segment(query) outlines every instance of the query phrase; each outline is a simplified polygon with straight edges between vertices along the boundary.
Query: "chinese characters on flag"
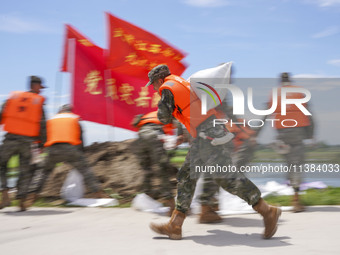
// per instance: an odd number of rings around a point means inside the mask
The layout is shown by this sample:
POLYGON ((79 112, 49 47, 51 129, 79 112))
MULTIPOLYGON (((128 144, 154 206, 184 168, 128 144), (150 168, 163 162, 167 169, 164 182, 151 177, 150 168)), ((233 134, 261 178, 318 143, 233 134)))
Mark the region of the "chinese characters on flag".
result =
POLYGON ((99 123, 106 124, 126 129, 135 130, 130 124, 134 116, 141 113, 147 113, 157 109, 157 105, 160 98, 158 94, 149 87, 145 87, 146 80, 133 77, 123 74, 116 73, 112 70, 106 69, 104 57, 100 60, 99 56, 93 57, 93 52, 89 52, 88 48, 74 40, 75 66, 73 74, 73 80, 72 103, 76 114, 80 115, 82 119, 99 123))
POLYGON ((183 73, 187 66, 180 61, 185 57, 185 54, 154 35, 130 23, 120 19, 108 13, 106 13, 109 25, 109 46, 107 62, 107 66, 118 72, 139 77, 147 77, 148 72, 154 67, 160 64, 167 64, 170 70, 173 74, 180 75, 183 73))
POLYGON ((152 86, 144 87, 148 80, 148 72, 158 64, 167 64, 173 74, 181 75, 186 68, 184 64, 180 62, 185 56, 185 54, 171 46, 154 35, 125 21, 119 19, 107 13, 109 20, 109 31, 110 41, 109 50, 105 50, 96 45, 68 24, 66 28, 65 43, 61 71, 72 73, 72 101, 74 112, 84 120, 110 125, 126 129, 135 130, 130 124, 135 115, 148 113, 156 110, 160 96, 153 90, 152 86))

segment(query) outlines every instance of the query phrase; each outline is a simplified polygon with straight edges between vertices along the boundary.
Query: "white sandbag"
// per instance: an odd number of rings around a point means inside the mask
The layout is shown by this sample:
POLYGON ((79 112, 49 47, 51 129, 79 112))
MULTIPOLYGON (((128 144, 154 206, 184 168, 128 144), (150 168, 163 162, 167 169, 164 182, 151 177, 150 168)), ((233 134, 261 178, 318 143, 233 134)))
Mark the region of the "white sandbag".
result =
POLYGON ((75 206, 90 207, 106 207, 115 206, 119 205, 119 203, 116 199, 112 198, 102 198, 98 199, 92 198, 80 198, 68 204, 69 205, 75 206))
POLYGON ((150 212, 154 212, 161 208, 163 204, 153 199, 149 196, 144 193, 141 194, 139 194, 132 200, 131 207, 137 210, 150 212))
POLYGON ((207 111, 219 105, 223 101, 227 94, 226 85, 230 84, 231 70, 232 62, 228 62, 220 65, 216 67, 202 70, 195 73, 191 75, 188 79, 190 83, 191 87, 196 94, 202 101, 206 101, 207 105, 207 111))
POLYGON ((69 202, 72 202, 83 197, 84 195, 84 186, 83 177, 77 170, 73 169, 68 173, 67 177, 64 182, 61 189, 61 197, 65 200, 69 202))

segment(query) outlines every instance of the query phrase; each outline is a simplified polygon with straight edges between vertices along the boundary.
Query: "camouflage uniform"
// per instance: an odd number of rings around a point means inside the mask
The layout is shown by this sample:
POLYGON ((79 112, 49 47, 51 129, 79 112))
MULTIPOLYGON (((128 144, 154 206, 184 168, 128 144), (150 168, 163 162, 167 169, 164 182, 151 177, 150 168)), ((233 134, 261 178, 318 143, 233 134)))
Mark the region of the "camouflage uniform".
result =
MULTIPOLYGON (((209 177, 205 177, 207 178, 203 178, 203 186, 202 193, 200 196, 200 201, 202 205, 207 205, 214 208, 217 208, 218 204, 218 200, 215 198, 215 194, 219 191, 219 187, 215 181, 211 178, 209 177)), ((233 163, 236 167, 238 170, 242 166, 248 165, 251 160, 252 160, 254 153, 254 148, 255 148, 254 144, 251 144, 251 142, 248 138, 248 140, 244 141, 240 147, 233 154, 232 152, 233 163)))
MULTIPOLYGON (((45 115, 43 109, 40 124, 40 133, 38 137, 31 137, 7 133, 4 138, 3 143, 0 147, 0 164, 1 186, 2 189, 8 189, 7 182, 7 163, 11 157, 18 154, 20 159, 19 174, 17 185, 17 193, 16 198, 18 199, 25 198, 27 194, 30 181, 34 173, 34 169, 30 168, 31 152, 31 147, 32 143, 36 141, 40 141, 41 146, 46 140, 46 122, 45 115)), ((6 103, 2 107, 2 112, 6 104, 6 103)), ((0 122, 1 120, 1 114, 0 116, 0 122)))
MULTIPOLYGON (((299 165, 304 164, 305 158, 305 152, 303 140, 305 139, 305 132, 306 132, 304 127, 296 127, 294 128, 290 128, 278 129, 278 139, 282 141, 290 147, 289 152, 284 155, 287 165, 299 165)), ((302 181, 302 177, 301 172, 298 171, 296 172, 293 171, 288 174, 288 178, 292 187, 293 187, 295 191, 299 191, 299 187, 302 181)))
MULTIPOLYGON (((305 158, 305 152, 303 140, 305 139, 309 139, 313 137, 314 129, 314 122, 312 116, 309 116, 309 126, 300 127, 286 128, 277 129, 278 133, 277 139, 280 140, 290 147, 288 153, 284 154, 285 159, 288 166, 295 165, 300 165, 304 164, 305 158)), ((288 173, 288 177, 290 184, 294 189, 296 193, 296 197, 302 180, 301 172, 294 173, 292 166, 292 172, 288 173)), ((290 74, 284 71, 281 75, 281 85, 286 86, 291 84, 290 74)), ((308 105, 305 106, 308 108, 308 105)))
MULTIPOLYGON (((255 146, 249 138, 242 143, 236 151, 232 152, 232 160, 234 165, 239 169, 243 165, 247 165, 252 160, 254 153, 255 146)), ((200 196, 200 201, 202 205, 207 205, 213 208, 218 208, 219 201, 215 196, 219 189, 219 186, 214 182, 213 178, 205 177, 207 178, 203 178, 203 184, 202 193, 200 196)), ((236 122, 238 121, 235 115, 233 115, 233 109, 229 105, 226 99, 225 99, 222 104, 218 106, 218 110, 222 112, 227 116, 231 116, 232 120, 236 122)))
MULTIPOLYGON (((185 161, 178 173, 177 180, 178 178, 176 209, 183 213, 187 212, 190 206, 196 185, 197 179, 200 176, 195 173, 196 166, 215 166, 213 165, 227 166, 232 164, 230 156, 233 146, 231 142, 222 145, 212 146, 210 140, 204 139, 199 136, 193 140, 185 161)), ((224 189, 232 194, 237 195, 251 205, 255 205, 261 197, 261 194, 258 188, 247 178, 241 173, 226 172, 218 175, 211 175, 215 182, 224 189)), ((161 100, 158 106, 158 117, 161 122, 165 124, 169 123, 172 119, 172 113, 175 108, 174 99, 172 93, 168 90, 163 90, 161 100)), ((202 123, 197 129, 197 133, 203 132, 208 136, 212 138, 219 138, 225 136, 227 132, 221 124, 213 128, 213 118, 209 118, 202 123)))
POLYGON ((165 199, 169 199, 173 198, 171 190, 170 180, 169 159, 167 153, 163 147, 163 142, 157 136, 163 134, 162 127, 163 126, 155 124, 149 123, 142 126, 139 130, 138 134, 139 138, 137 142, 138 142, 137 154, 139 158, 142 167, 144 171, 144 180, 142 186, 142 190, 147 194, 152 196, 153 192, 151 182, 151 180, 154 175, 153 170, 153 166, 157 166, 160 173, 161 183, 159 192, 161 197, 165 199))
POLYGON ((77 170, 83 175, 85 184, 89 187, 91 192, 97 192, 100 190, 100 186, 98 180, 89 167, 89 166, 83 152, 83 144, 75 146, 68 143, 56 143, 46 148, 48 155, 45 160, 43 170, 35 188, 30 187, 30 193, 40 193, 48 177, 53 170, 56 164, 61 162, 68 163, 77 170))

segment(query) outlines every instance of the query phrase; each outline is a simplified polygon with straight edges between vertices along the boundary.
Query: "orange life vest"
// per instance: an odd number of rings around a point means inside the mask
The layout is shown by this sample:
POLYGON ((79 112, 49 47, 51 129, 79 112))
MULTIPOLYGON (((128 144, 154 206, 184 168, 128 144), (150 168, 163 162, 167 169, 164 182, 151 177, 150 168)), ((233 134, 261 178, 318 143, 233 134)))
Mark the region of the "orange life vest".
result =
POLYGON ((164 125, 162 122, 160 122, 157 116, 157 111, 156 111, 145 114, 143 117, 142 115, 142 117, 137 125, 138 128, 140 128, 144 125, 150 123, 164 126, 162 128, 165 134, 170 135, 174 135, 174 134, 173 130, 176 128, 172 123, 164 125))
POLYGON ((170 75, 165 78, 163 83, 160 88, 160 95, 165 88, 171 91, 174 97, 175 107, 176 107, 172 115, 179 121, 184 125, 191 135, 194 139, 197 135, 197 131, 196 128, 205 120, 214 115, 216 115, 215 109, 209 110, 206 115, 201 115, 201 102, 197 95, 191 90, 190 83, 182 78, 178 76, 174 75, 170 75))
POLYGON ((15 91, 11 95, 7 101, 4 109, 2 115, 2 120, 1 122, 4 126, 4 130, 12 134, 34 137, 38 136, 40 131, 40 123, 42 115, 42 107, 45 100, 43 96, 31 92, 27 92, 15 91))
POLYGON ((78 145, 82 143, 80 137, 80 133, 79 116, 72 113, 61 113, 56 115, 51 119, 47 121, 47 140, 45 144, 45 148, 46 147, 50 146, 56 143, 68 143, 74 145, 78 145))
POLYGON ((155 112, 151 112, 144 115, 142 117, 137 125, 138 129, 139 128, 146 124, 151 123, 159 125, 163 125, 164 124, 160 122, 157 116, 157 111, 153 111, 155 112))
MULTIPOLYGON (((281 122, 286 119, 292 119, 296 121, 297 123, 296 127, 303 127, 311 125, 309 119, 296 105, 292 104, 288 104, 286 107, 286 115, 281 115, 281 88, 279 88, 278 91, 278 105, 274 113, 276 113, 275 118, 279 120, 275 122, 275 128, 278 129, 289 128, 282 125, 281 122)), ((304 98, 304 95, 301 93, 287 93, 286 98, 289 99, 297 99, 304 98)), ((287 120, 286 126, 290 126, 295 125, 295 121, 289 121, 287 120)), ((284 87, 299 87, 297 86, 287 85, 285 86, 281 86, 284 87)), ((307 103, 302 105, 306 107, 307 103)))

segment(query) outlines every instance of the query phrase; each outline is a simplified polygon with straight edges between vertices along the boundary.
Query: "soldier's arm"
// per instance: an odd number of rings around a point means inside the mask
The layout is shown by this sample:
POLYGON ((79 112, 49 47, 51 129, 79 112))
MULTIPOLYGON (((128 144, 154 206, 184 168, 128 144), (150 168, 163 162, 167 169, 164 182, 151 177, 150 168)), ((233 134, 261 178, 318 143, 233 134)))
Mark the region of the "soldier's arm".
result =
POLYGON ((177 129, 177 134, 178 136, 182 136, 183 134, 183 127, 181 123, 179 121, 175 120, 174 122, 175 122, 177 129))
POLYGON ((2 114, 5 107, 7 101, 6 101, 2 104, 0 112, 0 123, 2 119, 2 114))
POLYGON ((42 108, 42 113, 40 123, 40 130, 38 139, 40 142, 39 147, 42 148, 45 143, 47 138, 46 131, 46 120, 44 108, 42 108))
POLYGON ((173 118, 172 114, 175 109, 174 99, 173 95, 170 90, 164 89, 162 92, 162 96, 159 102, 158 107, 158 118, 163 124, 167 124, 171 123, 173 118))
POLYGON ((180 122, 176 120, 174 120, 175 125, 176 123, 177 131, 177 137, 176 146, 177 146, 183 143, 184 140, 184 136, 182 124, 180 122))

